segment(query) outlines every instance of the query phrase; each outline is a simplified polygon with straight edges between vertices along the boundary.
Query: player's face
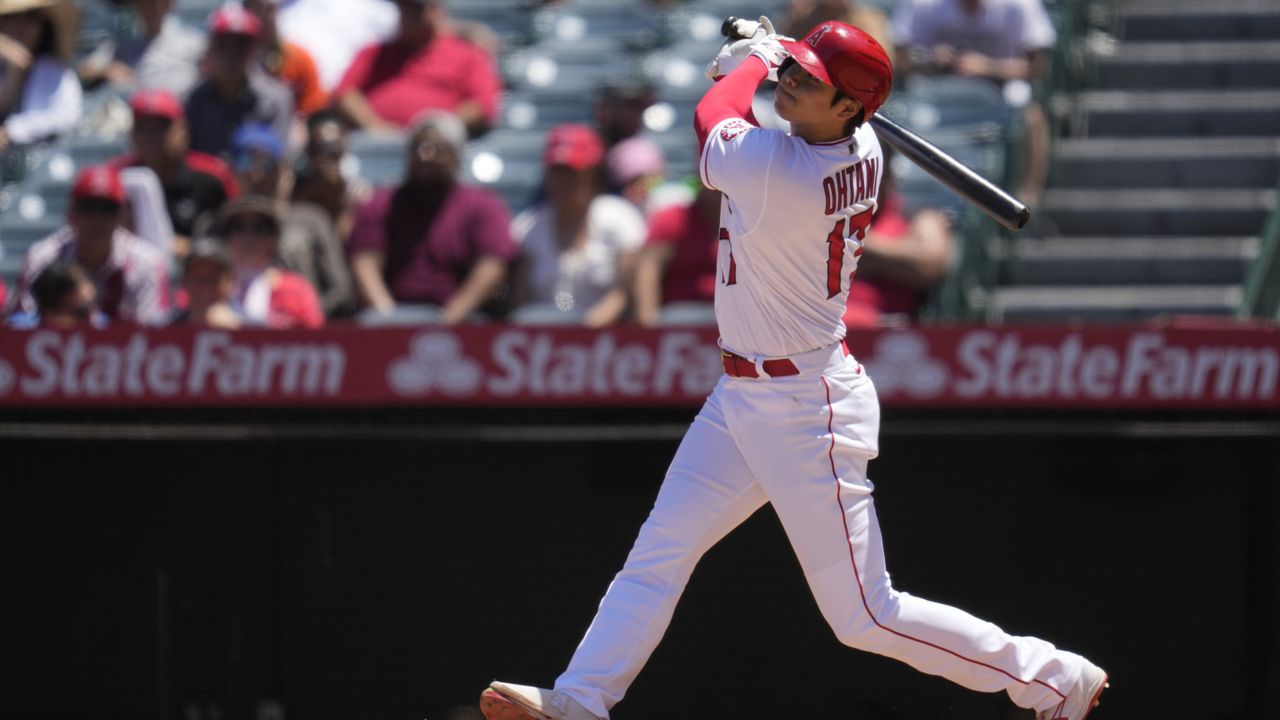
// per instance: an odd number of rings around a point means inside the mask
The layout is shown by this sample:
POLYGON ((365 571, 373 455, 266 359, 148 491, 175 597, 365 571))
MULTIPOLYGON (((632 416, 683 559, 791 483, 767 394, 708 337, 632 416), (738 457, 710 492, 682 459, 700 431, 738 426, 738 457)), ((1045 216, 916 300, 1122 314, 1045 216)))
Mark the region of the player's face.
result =
POLYGON ((799 63, 790 62, 780 78, 774 94, 774 107, 782 118, 792 123, 811 124, 829 122, 836 119, 841 105, 831 106, 836 94, 835 88, 824 83, 806 70, 799 63))

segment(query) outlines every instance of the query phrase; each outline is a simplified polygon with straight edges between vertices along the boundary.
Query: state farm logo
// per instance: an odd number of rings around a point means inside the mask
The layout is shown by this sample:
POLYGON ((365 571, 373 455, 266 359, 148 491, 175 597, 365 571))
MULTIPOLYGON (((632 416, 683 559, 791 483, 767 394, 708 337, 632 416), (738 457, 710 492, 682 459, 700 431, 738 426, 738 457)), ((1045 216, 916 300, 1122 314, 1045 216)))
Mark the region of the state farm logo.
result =
POLYGON ((431 331, 418 334, 410 342, 409 355, 395 360, 387 370, 387 382, 393 391, 404 396, 418 396, 435 389, 450 395, 464 395, 472 393, 479 388, 482 378, 481 365, 464 356, 460 340, 451 333, 431 331))
POLYGON ((920 398, 935 397, 943 393, 948 377, 948 369, 946 364, 934 358, 929 354, 927 341, 922 334, 912 331, 891 331, 880 336, 875 344, 873 356, 863 363, 879 391, 886 394, 905 393, 920 398))
POLYGON ((0 396, 6 395, 10 392, 14 385, 16 380, 16 374, 11 365, 0 359, 0 396))

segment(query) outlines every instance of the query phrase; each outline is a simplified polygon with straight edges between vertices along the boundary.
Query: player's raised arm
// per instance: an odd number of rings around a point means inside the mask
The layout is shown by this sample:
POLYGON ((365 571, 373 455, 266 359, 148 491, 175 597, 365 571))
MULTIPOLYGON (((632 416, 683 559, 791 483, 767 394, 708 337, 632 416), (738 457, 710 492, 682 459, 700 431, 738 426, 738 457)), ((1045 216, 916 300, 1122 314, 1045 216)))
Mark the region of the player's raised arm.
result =
POLYGON ((752 99, 757 88, 766 78, 775 79, 777 68, 787 56, 767 18, 762 17, 760 27, 752 37, 726 44, 708 66, 706 75, 717 82, 700 101, 695 110, 694 125, 701 151, 708 136, 718 123, 731 118, 750 118, 752 99))

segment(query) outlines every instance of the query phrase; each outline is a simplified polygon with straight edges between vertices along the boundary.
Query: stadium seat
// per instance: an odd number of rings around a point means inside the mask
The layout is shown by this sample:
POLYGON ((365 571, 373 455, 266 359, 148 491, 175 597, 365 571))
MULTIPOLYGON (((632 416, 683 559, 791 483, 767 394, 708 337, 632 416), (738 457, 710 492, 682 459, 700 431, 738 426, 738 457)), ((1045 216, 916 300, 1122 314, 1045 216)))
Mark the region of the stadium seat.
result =
POLYGON ((502 60, 502 73, 509 86, 534 90, 554 88, 557 93, 574 92, 587 96, 587 101, 605 83, 632 76, 636 71, 633 59, 628 53, 622 53, 608 38, 586 38, 572 43, 546 41, 509 54, 502 60))
POLYGON ((406 137, 399 135, 377 134, 357 131, 350 134, 348 138, 349 153, 356 159, 356 170, 360 176, 376 186, 391 185, 399 182, 403 177, 405 162, 405 149, 406 137))
POLYGON ((449 4, 449 12, 452 17, 484 24, 499 36, 507 47, 521 46, 533 40, 533 14, 528 3, 521 0, 466 0, 449 4))
POLYGON ((546 130, 561 123, 570 122, 589 124, 593 122, 593 98, 584 98, 582 91, 565 91, 553 86, 552 87, 513 91, 508 93, 503 102, 503 126, 519 130, 546 130))
POLYGON ((643 3, 619 3, 615 0, 570 0, 536 12, 533 22, 535 35, 542 41, 571 45, 600 41, 616 55, 628 48, 648 48, 658 44, 663 24, 661 15, 643 3))

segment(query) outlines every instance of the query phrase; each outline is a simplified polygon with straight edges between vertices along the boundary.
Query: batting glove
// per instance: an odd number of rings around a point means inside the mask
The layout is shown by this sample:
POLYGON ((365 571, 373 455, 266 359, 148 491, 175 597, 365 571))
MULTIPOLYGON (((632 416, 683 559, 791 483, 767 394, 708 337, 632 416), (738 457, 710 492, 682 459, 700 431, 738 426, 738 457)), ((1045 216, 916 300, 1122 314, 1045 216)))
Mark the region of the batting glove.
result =
POLYGON ((781 45, 771 22, 767 17, 761 16, 758 25, 749 21, 739 21, 740 25, 756 25, 750 37, 726 43, 715 58, 708 64, 705 74, 707 78, 714 80, 729 74, 742 65, 748 57, 754 55, 761 58, 769 69, 769 80, 777 81, 776 69, 788 55, 781 45))

